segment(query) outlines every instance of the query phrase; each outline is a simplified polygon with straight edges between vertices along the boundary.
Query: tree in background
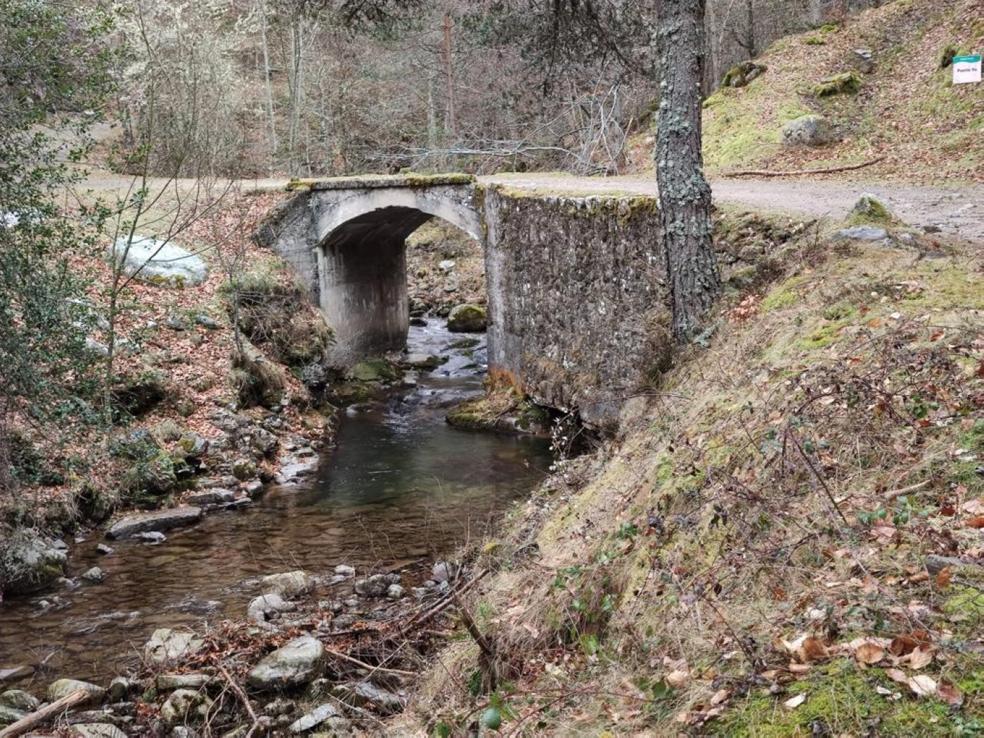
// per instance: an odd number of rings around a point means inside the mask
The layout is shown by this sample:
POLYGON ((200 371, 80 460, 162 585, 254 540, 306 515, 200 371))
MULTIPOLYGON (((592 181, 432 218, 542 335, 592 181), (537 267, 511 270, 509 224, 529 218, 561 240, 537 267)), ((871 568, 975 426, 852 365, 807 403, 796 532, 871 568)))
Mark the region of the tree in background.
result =
POLYGON ((660 98, 655 153, 660 202, 661 232, 670 276, 674 334, 679 341, 691 338, 719 292, 720 284, 712 241, 711 190, 704 176, 701 140, 702 84, 705 49, 704 36, 704 0, 660 0, 656 32, 656 46, 659 54, 660 98))

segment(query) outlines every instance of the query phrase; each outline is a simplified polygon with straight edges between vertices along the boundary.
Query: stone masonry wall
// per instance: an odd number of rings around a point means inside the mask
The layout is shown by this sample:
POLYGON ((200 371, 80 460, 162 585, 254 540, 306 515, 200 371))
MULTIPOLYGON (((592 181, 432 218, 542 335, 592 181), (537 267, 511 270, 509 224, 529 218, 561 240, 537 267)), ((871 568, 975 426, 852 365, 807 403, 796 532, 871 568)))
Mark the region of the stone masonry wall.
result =
POLYGON ((487 229, 486 266, 489 284, 490 329, 490 364, 514 372, 537 402, 563 410, 577 409, 587 424, 606 428, 616 424, 621 403, 638 391, 668 362, 670 348, 668 298, 664 253, 659 238, 659 213, 655 201, 649 198, 550 197, 539 193, 510 193, 493 187, 485 195, 485 217, 487 229))

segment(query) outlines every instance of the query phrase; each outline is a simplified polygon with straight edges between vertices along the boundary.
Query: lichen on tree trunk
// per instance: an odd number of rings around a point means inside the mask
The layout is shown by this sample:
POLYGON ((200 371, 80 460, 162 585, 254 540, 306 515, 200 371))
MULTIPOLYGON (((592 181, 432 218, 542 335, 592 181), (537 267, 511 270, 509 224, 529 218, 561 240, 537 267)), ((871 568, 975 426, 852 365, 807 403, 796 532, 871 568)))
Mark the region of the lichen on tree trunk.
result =
POLYGON ((657 138, 655 155, 661 207, 661 230, 670 279, 674 334, 680 341, 692 337, 719 292, 720 282, 711 237, 711 190, 704 176, 701 146, 702 78, 704 55, 704 0, 661 0, 656 34, 661 80, 657 138))

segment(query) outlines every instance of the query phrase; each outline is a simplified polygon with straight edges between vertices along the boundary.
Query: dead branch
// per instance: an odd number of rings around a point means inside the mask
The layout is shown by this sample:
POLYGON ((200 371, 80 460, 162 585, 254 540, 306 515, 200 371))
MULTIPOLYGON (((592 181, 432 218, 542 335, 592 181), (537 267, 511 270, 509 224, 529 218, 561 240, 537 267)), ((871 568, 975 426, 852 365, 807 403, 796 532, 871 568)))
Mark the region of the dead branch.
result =
POLYGON ((805 176, 853 171, 871 166, 884 160, 886 156, 881 156, 867 161, 860 164, 837 167, 810 170, 788 171, 766 170, 742 170, 722 173, 722 177, 742 177, 746 176, 779 177, 805 176))
POLYGON ((91 696, 86 690, 78 690, 28 715, 0 731, 0 738, 15 738, 24 734, 45 723, 73 707, 87 700, 91 696))
POLYGON ((327 648, 325 648, 325 652, 332 656, 374 672, 388 673, 400 676, 417 677, 418 673, 372 665, 355 658, 347 654, 327 648))
POLYGON ((220 664, 218 669, 231 689, 243 705, 252 721, 252 725, 246 735, 246 738, 250 738, 256 730, 259 725, 259 720, 247 696, 240 685, 236 682, 226 668, 220 664))

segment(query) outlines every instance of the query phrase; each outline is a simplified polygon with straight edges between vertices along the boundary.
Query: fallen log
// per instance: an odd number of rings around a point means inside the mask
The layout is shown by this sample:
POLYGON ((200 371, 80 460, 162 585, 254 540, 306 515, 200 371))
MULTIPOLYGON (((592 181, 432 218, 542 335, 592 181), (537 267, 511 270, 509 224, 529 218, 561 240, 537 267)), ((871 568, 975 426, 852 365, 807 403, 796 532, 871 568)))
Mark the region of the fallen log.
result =
POLYGON ((84 690, 78 690, 24 717, 0 731, 0 738, 16 738, 42 725, 57 716, 90 698, 90 694, 84 690))
POLYGON ((820 169, 791 171, 761 170, 744 170, 722 173, 722 177, 741 177, 746 176, 779 177, 806 176, 836 173, 856 170, 868 167, 883 161, 886 157, 882 156, 867 161, 860 164, 820 169))

